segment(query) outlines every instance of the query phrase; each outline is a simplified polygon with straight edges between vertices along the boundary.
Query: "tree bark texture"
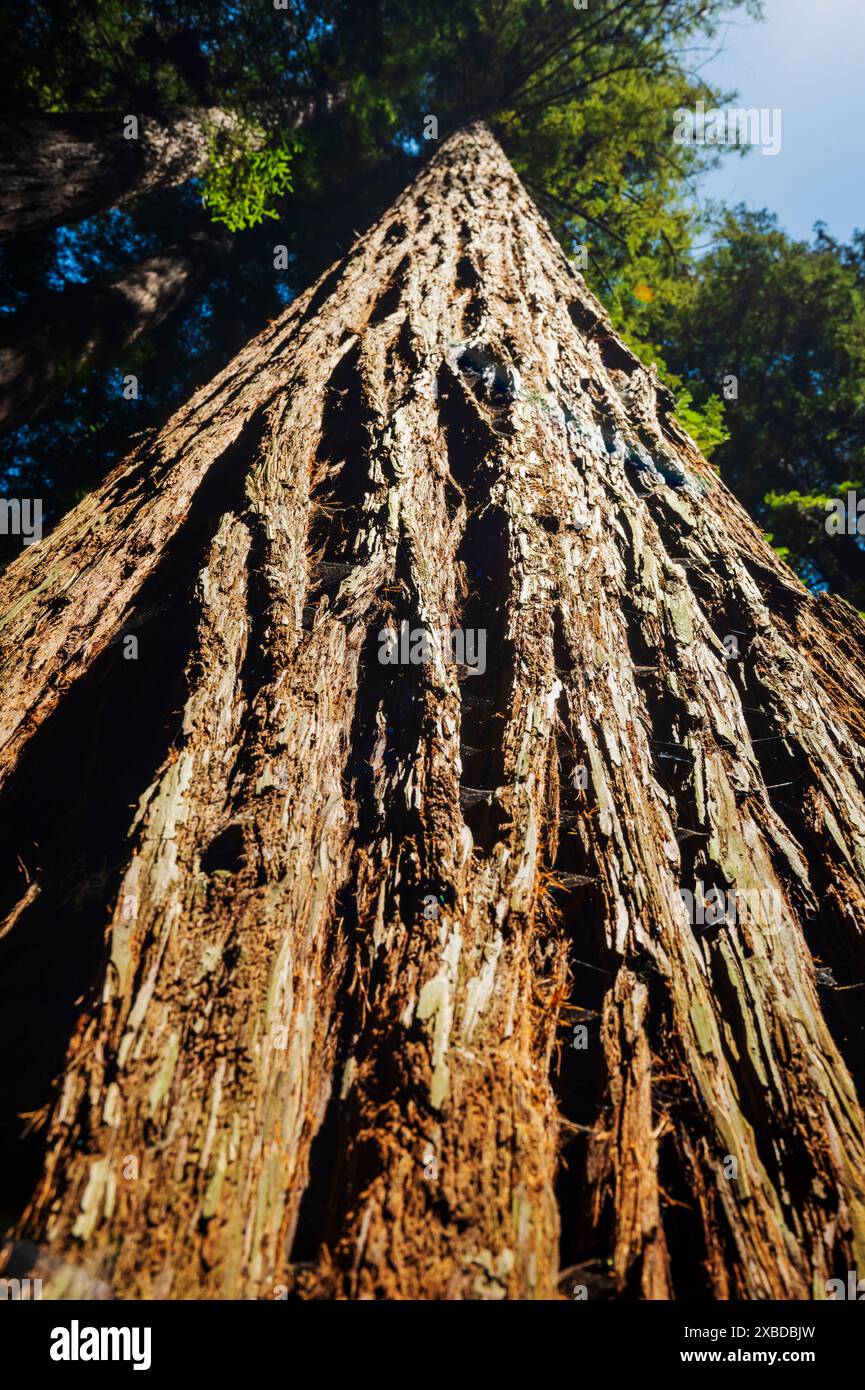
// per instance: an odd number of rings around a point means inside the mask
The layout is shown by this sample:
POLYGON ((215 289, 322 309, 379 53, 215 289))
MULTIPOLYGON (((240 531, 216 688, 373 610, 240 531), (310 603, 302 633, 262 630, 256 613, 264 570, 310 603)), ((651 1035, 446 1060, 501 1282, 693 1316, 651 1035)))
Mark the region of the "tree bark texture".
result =
POLYGON ((169 247, 138 264, 80 286, 72 287, 50 301, 29 307, 19 322, 12 321, 6 347, 0 348, 0 429, 15 429, 40 413, 89 368, 110 361, 122 366, 122 351, 143 333, 156 327, 185 300, 199 277, 206 248, 200 240, 188 245, 169 247))
POLYGON ((176 186, 201 173, 207 163, 209 143, 208 129, 232 120, 228 113, 215 108, 179 113, 169 119, 140 116, 138 138, 125 138, 123 114, 5 117, 0 123, 0 149, 2 153, 3 206, 0 210, 0 240, 77 221, 145 195, 159 187, 176 186))
MULTIPOLYGON (((138 138, 125 137, 122 113, 73 114, 60 116, 28 115, 0 118, 0 175, 2 191, 0 210, 0 240, 81 220, 149 194, 158 188, 178 186, 203 173, 209 157, 210 130, 233 127, 237 116, 217 106, 158 116, 139 116, 138 138)), ((274 128, 302 129, 345 101, 346 91, 342 85, 331 92, 281 108, 262 106, 259 115, 274 128)))
POLYGON ((0 580, 3 696, 0 765, 4 876, 0 952, 14 1045, 5 1111, 9 1153, 26 1152, 30 1199, 16 1229, 49 1296, 264 1298, 281 1286, 303 1297, 537 1299, 572 1295, 656 1298, 823 1298, 827 1279, 865 1264, 862 995, 854 987, 865 977, 865 629, 847 604, 805 592, 679 427, 655 378, 621 343, 482 124, 453 136, 380 223, 0 580), (684 908, 681 891, 771 891, 778 917, 705 926, 684 908), (379 634, 404 624, 434 634, 429 662, 382 665, 379 634), (486 670, 444 660, 441 629, 485 630, 486 670), (32 1017, 47 994, 69 1027, 38 1031, 32 1017), (32 1133, 14 1148, 22 1113, 32 1133))

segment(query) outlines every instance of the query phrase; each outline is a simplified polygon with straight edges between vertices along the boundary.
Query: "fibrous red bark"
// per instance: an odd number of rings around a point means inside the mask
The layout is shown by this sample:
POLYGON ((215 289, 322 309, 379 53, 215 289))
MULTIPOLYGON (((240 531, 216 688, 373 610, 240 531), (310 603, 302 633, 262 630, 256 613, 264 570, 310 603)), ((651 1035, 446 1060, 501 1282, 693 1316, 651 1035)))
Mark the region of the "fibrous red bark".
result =
POLYGON ((827 1279, 865 1260, 862 1031, 855 1010, 865 923, 865 666, 862 622, 842 601, 807 594, 680 430, 654 377, 619 341, 484 126, 451 138, 392 209, 331 271, 0 580, 4 692, 0 771, 10 879, 0 949, 24 976, 36 926, 66 903, 66 934, 109 915, 106 951, 69 1042, 46 1135, 44 1167, 19 1229, 54 1295, 259 1297, 283 1286, 310 1297, 545 1298, 573 1289, 642 1297, 824 1297, 827 1279), (127 828, 96 817, 85 838, 38 811, 34 785, 75 737, 81 746, 56 776, 82 788, 79 810, 137 800, 127 828), (395 666, 379 661, 381 631, 404 624, 433 634, 430 662, 395 666), (83 839, 110 862, 77 917, 65 898, 83 839), (486 662, 454 666, 435 635, 453 629, 485 632, 486 662), (146 748, 127 772, 107 756, 133 738, 146 748), (724 921, 705 904, 738 892, 724 921), (139 634, 138 662, 123 663, 126 637, 139 634), (127 727, 129 707, 140 710, 147 733, 127 727))

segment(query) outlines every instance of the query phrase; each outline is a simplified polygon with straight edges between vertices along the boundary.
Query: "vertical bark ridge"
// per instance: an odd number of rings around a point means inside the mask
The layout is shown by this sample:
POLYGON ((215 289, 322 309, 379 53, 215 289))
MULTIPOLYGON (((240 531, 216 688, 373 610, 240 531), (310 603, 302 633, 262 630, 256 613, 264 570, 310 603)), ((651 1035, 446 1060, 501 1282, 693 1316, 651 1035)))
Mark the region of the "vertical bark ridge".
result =
MULTIPOLYGON (((659 583, 658 561, 665 559, 663 547, 653 535, 647 546, 638 512, 622 506, 622 495, 616 498, 617 513, 625 518, 632 534, 630 592, 640 613, 633 660, 645 687, 655 686, 655 700, 647 688, 643 705, 671 714, 673 739, 657 740, 658 760, 686 763, 693 757, 696 761, 693 772, 686 774, 685 797, 680 790, 675 809, 678 823, 686 832, 686 841, 701 846, 693 864, 707 874, 711 866, 721 884, 754 887, 774 881, 781 902, 784 898, 780 884, 770 878, 769 856, 773 851, 784 854, 787 872, 803 873, 802 858, 769 806, 758 808, 754 823, 741 828, 732 824, 743 820, 741 805, 737 806, 736 793, 744 794, 761 778, 736 694, 722 687, 730 681, 716 654, 721 643, 714 638, 714 655, 705 646, 695 672, 692 654, 696 634, 692 601, 684 585, 685 573, 669 561, 659 583), (734 766, 735 777, 731 780, 724 765, 727 748, 744 751, 749 767, 734 766), (697 739, 689 728, 700 704, 711 717, 697 739), (762 820, 769 843, 757 857, 756 828, 762 820), (687 697, 671 701, 669 687, 675 692, 687 680, 687 697), (703 672, 710 669, 713 689, 701 690, 703 672), (706 757, 706 734, 717 744, 714 757, 706 757), (697 675, 698 706, 692 697, 692 673, 697 675), (716 807, 724 813, 719 817, 706 816, 707 803, 710 811, 716 807), (672 660, 663 660, 664 652, 676 651, 672 660), (714 691, 722 691, 725 698, 719 700, 714 691), (666 619, 658 631, 657 618, 666 619), (700 793, 698 805, 694 790, 700 793)), ((761 981, 760 999, 752 983, 744 990, 750 970, 746 957, 763 952, 750 940, 743 958, 740 950, 729 951, 725 940, 714 950, 716 971, 712 982, 725 1010, 727 1024, 735 1026, 736 1013, 740 1014, 740 1059, 754 1052, 753 1040, 746 1035, 755 1014, 761 1031, 767 1020, 760 1018, 768 996, 780 987, 781 997, 767 1001, 780 1015, 774 1026, 787 1035, 781 1047, 781 1064, 797 1078, 793 1088, 778 1066, 774 1081, 780 1090, 800 1089, 791 1102, 800 1104, 804 1112, 798 1126, 790 1124, 788 1095, 778 1118, 779 1133, 771 1146, 792 1149, 786 1160, 790 1172, 806 1159, 792 1138, 812 1132, 814 1115, 822 1112, 824 1091, 834 1097, 835 1114, 827 1124, 827 1149, 831 1147, 835 1123, 846 1132, 852 1152, 829 1179, 834 1187, 840 1180, 847 1191, 850 1208, 845 1211, 848 1238, 855 1249, 861 1192, 857 1157, 861 1132, 858 1105, 823 1027, 807 961, 798 938, 797 925, 787 919, 779 935, 794 937, 794 950, 775 954, 771 964, 785 978, 761 981), (804 1018, 815 1025, 810 1039, 818 1047, 809 1067, 791 1029, 798 1031, 804 1018), (739 978, 729 979, 731 966, 739 978), (799 1069, 811 1075, 799 1078, 799 1069)), ((811 1271, 817 1284, 827 1269, 820 1262, 826 1229, 835 1225, 817 1216, 810 1262, 804 1261, 795 1276, 807 1290, 811 1271)), ((745 1112, 758 1131, 765 1127, 764 1101, 756 1103, 756 1095, 768 1084, 759 1066, 751 1088, 755 1098, 745 1112)), ((675 509, 680 524, 658 539, 682 541, 681 516, 688 503, 676 498, 675 509)), ((785 1262, 778 1238, 772 1256, 766 1261, 774 1273, 782 1273, 785 1262)), ((608 441, 624 461, 627 457, 628 437, 615 435, 608 441)), ((674 510, 673 494, 657 489, 661 497, 668 513, 674 510)), ((775 1180, 785 1197, 785 1178, 776 1171, 775 1180)), ((623 592, 621 609, 635 614, 623 592)), ((671 838, 668 853, 674 860, 679 854, 671 838)), ((809 1170, 806 1161, 798 1180, 809 1170)), ((790 1289, 783 1276, 779 1287, 790 1289)), ((750 1270, 741 1283, 754 1277, 750 1270)), ((801 1192, 797 1192, 795 1201, 803 1201, 801 1192)), ((714 1043, 705 1051, 715 1053, 714 1043)), ((790 907, 784 902, 785 919, 790 907)), ((776 1151, 774 1167, 780 1162, 776 1151)), ((786 1232, 782 1222, 779 1236, 786 1232)))
POLYGON ((300 653, 302 595, 305 587, 310 458, 290 408, 274 406, 264 452, 249 474, 247 521, 226 515, 198 584, 202 612, 181 741, 140 806, 136 848, 118 897, 110 934, 110 958, 99 1008, 79 1029, 54 1122, 54 1143, 30 1224, 44 1227, 48 1250, 80 1240, 90 1276, 142 1296, 265 1294, 281 1277, 306 1177, 309 1147, 329 1092, 334 991, 344 951, 333 908, 344 870, 346 817, 338 771, 344 758, 358 640, 338 619, 319 621, 300 653), (174 1236, 178 1184, 186 1206, 181 1239, 174 1236), (143 1260, 137 1234, 143 1219, 155 1233, 143 1260), (138 1164, 131 1182, 117 1177, 131 1155, 138 1164), (248 588, 259 585, 258 602, 250 606, 248 588))
POLYGON ((68 691, 133 614, 139 590, 160 563, 167 547, 179 532, 202 481, 237 440, 252 416, 282 392, 315 394, 329 374, 329 366, 341 353, 340 344, 354 324, 361 328, 394 256, 380 232, 381 244, 365 249, 338 275, 333 267, 271 326, 245 347, 213 381, 199 390, 154 439, 145 439, 105 482, 62 519, 41 545, 27 547, 0 577, 0 668, 5 698, 0 723, 0 786, 14 766, 21 751, 68 691))

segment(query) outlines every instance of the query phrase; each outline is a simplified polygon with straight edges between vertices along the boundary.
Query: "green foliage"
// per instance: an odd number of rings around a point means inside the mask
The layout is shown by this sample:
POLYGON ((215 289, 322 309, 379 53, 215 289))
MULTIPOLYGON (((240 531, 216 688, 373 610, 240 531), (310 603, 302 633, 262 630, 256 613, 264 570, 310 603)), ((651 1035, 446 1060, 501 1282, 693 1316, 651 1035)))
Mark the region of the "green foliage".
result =
POLYGON ((687 74, 694 45, 710 42, 731 13, 759 13, 761 0, 595 0, 586 11, 576 10, 570 0, 407 0, 318 0, 296 0, 285 10, 221 0, 167 6, 159 0, 69 0, 61 9, 50 0, 8 0, 0 55, 7 91, 23 109, 169 111, 180 108, 222 107, 240 113, 249 126, 268 133, 256 159, 242 140, 217 152, 205 191, 211 213, 223 226, 245 228, 271 214, 273 203, 292 181, 278 135, 292 124, 290 112, 313 99, 340 94, 329 130, 304 133, 304 166, 295 191, 303 202, 340 199, 364 175, 387 166, 400 146, 432 154, 422 135, 425 115, 436 114, 440 138, 475 115, 491 120, 519 170, 551 216, 562 241, 590 239, 593 275, 610 292, 622 267, 637 257, 680 246, 691 224, 677 202, 685 179, 719 157, 706 147, 672 144, 675 106, 723 96, 687 74))
POLYGON ((845 502, 848 492, 855 492, 860 499, 865 493, 865 480, 855 481, 846 480, 825 493, 807 493, 795 488, 785 492, 769 491, 763 500, 771 529, 766 535, 779 555, 795 569, 804 582, 839 591, 862 612, 865 607, 865 576, 850 571, 856 553, 862 554, 859 537, 826 534, 826 525, 830 504, 838 498, 845 502))
MULTIPOLYGON (((596 0, 583 12, 567 0, 407 0, 295 0, 286 11, 228 0, 193 0, 181 7, 142 0, 8 0, 0 17, 0 67, 8 103, 20 111, 170 111, 211 108, 238 113, 238 125, 214 127, 202 194, 210 221, 244 236, 250 254, 208 274, 207 312, 186 324, 200 380, 226 357, 235 330, 251 331, 281 303, 258 273, 266 225, 290 192, 296 214, 286 228, 299 288, 390 203, 419 161, 440 146, 423 138, 425 116, 435 114, 440 140, 470 117, 487 118, 567 251, 587 247, 587 279, 634 350, 657 369, 676 397, 679 419, 805 580, 853 596, 865 593, 865 550, 857 538, 826 536, 821 505, 850 477, 865 477, 865 236, 841 247, 819 229, 812 243, 792 241, 767 213, 724 212, 711 227, 713 246, 701 256, 693 249, 707 234, 690 192, 702 169, 730 155, 719 147, 673 144, 675 108, 726 104, 734 94, 715 91, 700 78, 698 57, 719 39, 722 24, 737 14, 759 15, 760 0, 596 0), (332 98, 329 117, 303 127, 303 160, 291 133, 297 109, 332 98), (726 375, 739 378, 738 400, 721 399, 726 375)), ((143 231, 149 247, 169 243, 201 216, 187 188, 132 207, 128 258, 143 231)), ((10 302, 23 303, 57 268, 39 238, 9 246, 0 265, 10 302)), ((177 362, 164 370, 164 405, 184 386, 177 362)), ((119 438, 128 421, 100 398, 99 410, 119 438)), ((151 363, 145 412, 158 400, 151 363)), ((110 228, 83 231, 99 250, 110 228)))
POLYGON ((264 133, 254 125, 244 122, 235 127, 213 131, 210 136, 209 160, 203 183, 202 202, 213 222, 223 224, 233 233, 258 225, 265 218, 278 218, 278 212, 267 204, 280 198, 293 189, 292 162, 301 145, 295 137, 281 136, 276 144, 263 145, 264 133))
POLYGON ((0 68, 6 93, 21 111, 170 111, 174 109, 228 105, 252 116, 263 98, 272 103, 313 89, 323 39, 332 27, 336 5, 325 0, 315 6, 316 18, 303 0, 295 0, 290 9, 276 13, 269 3, 236 4, 236 0, 185 0, 182 6, 159 0, 63 0, 5 0, 0 10, 0 68))
POLYGON ((725 422, 725 408, 720 396, 710 395, 699 409, 694 406, 692 392, 686 387, 682 387, 676 398, 676 414, 683 427, 689 432, 706 458, 711 459, 716 450, 730 439, 732 433, 725 422))
POLYGON ((819 226, 811 243, 787 237, 771 214, 740 209, 721 213, 715 222, 713 244, 701 259, 691 258, 672 287, 664 282, 650 303, 631 301, 625 313, 633 339, 654 345, 671 379, 691 393, 694 408, 705 414, 730 374, 738 379, 738 399, 724 402, 724 424, 730 436, 717 444, 713 457, 723 477, 772 536, 775 544, 806 582, 844 593, 861 607, 865 591, 865 550, 856 538, 826 535, 821 508, 827 498, 841 495, 847 479, 865 477, 865 236, 858 232, 849 247, 836 242, 819 226))
MULTIPOLYGON (((711 459, 718 448, 729 440, 731 433, 726 420, 725 406, 720 396, 713 394, 704 394, 700 404, 695 403, 693 390, 684 382, 683 378, 670 370, 661 351, 655 344, 645 341, 639 336, 633 313, 628 312, 623 306, 621 296, 615 296, 611 315, 626 343, 646 365, 654 364, 662 381, 673 394, 676 401, 676 415, 682 426, 686 429, 707 459, 711 459)), ((653 302, 655 296, 653 291, 652 301, 640 300, 641 303, 653 302)), ((637 285, 645 286, 647 282, 640 280, 637 285)))

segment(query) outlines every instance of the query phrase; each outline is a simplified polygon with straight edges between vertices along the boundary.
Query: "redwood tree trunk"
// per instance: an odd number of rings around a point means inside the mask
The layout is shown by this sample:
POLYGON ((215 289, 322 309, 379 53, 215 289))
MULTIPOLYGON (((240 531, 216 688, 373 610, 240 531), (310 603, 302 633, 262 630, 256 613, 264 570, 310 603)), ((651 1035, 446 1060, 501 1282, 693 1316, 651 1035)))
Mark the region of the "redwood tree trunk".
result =
POLYGON ((169 247, 133 267, 70 289, 50 302, 29 306, 20 323, 12 322, 6 346, 0 349, 0 429, 15 429, 43 410, 87 369, 108 359, 121 366, 123 349, 144 333, 155 328, 184 301, 199 278, 207 246, 198 238, 186 246, 169 247))
POLYGON ((306 1297, 548 1298, 574 1290, 641 1297, 825 1297, 826 1279, 865 1263, 862 1031, 850 986, 865 978, 865 629, 847 604, 804 591, 677 425, 653 377, 618 341, 487 130, 478 124, 452 137, 387 215, 317 284, 1 579, 4 696, 0 748, 6 899, 0 908, 0 976, 12 998, 7 1112, 31 1115, 30 1165, 45 1159, 16 1236, 49 1295, 259 1297, 290 1288, 306 1297), (768 893, 773 913, 705 924, 701 902, 715 890, 768 893), (405 624, 434 634, 428 663, 382 664, 381 632, 405 624), (486 666, 444 660, 442 629, 484 630, 486 666), (38 1065, 38 1049, 65 1057, 47 1125, 49 1059, 38 1065), (31 1021, 47 993, 72 1037, 31 1021))
POLYGON ((208 127, 231 119, 228 113, 215 109, 185 112, 164 120, 140 117, 138 138, 125 138, 123 114, 5 117, 0 123, 0 171, 3 183, 3 198, 0 213, 0 241, 28 232, 74 222, 144 195, 158 187, 180 185, 203 171, 208 157, 208 127))
MULTIPOLYGON (((75 222, 146 195, 157 188, 177 186, 203 173, 208 162, 210 130, 233 126, 237 117, 231 112, 215 107, 181 111, 167 117, 139 116, 138 138, 126 138, 122 113, 53 116, 31 115, 0 118, 0 242, 25 233, 75 222)), ((273 127, 304 128, 344 101, 347 93, 342 85, 331 92, 278 109, 263 107, 259 115, 273 127)))

